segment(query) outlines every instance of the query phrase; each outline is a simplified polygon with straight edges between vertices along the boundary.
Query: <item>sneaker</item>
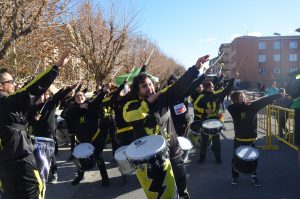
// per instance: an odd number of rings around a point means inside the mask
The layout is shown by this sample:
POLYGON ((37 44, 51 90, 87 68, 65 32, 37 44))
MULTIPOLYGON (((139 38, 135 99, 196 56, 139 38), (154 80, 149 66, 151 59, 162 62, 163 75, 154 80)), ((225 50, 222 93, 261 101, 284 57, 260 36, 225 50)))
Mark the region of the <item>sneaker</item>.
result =
POLYGON ((48 182, 48 183, 53 184, 57 183, 58 178, 58 174, 57 173, 53 173, 50 177, 49 175, 48 182))
POLYGON ((259 182, 258 178, 256 177, 252 177, 251 180, 252 184, 256 187, 261 187, 262 186, 259 182))
POLYGON ((102 179, 102 186, 104 187, 108 187, 109 185, 109 179, 102 179))
POLYGON ((232 180, 231 184, 234 185, 236 185, 238 182, 238 178, 237 177, 233 177, 232 180))
POLYGON ((84 178, 83 175, 81 175, 77 176, 72 182, 72 185, 76 185, 80 183, 80 180, 81 182, 84 178))

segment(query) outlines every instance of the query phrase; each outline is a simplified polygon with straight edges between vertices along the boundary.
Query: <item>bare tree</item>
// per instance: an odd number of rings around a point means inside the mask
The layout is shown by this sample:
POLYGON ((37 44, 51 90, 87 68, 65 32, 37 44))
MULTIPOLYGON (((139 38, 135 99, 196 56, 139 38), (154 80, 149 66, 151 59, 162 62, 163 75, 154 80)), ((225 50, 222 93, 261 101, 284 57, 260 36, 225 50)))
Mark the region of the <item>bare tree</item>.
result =
POLYGON ((39 28, 55 24, 58 22, 58 18, 57 18, 64 8, 67 3, 67 0, 1 0, 0 5, 0 60, 3 59, 6 53, 11 46, 16 40, 29 34, 33 31, 39 28))
POLYGON ((96 84, 102 84, 104 81, 114 69, 122 64, 119 56, 123 49, 130 35, 135 29, 135 19, 138 13, 132 13, 130 16, 127 12, 128 17, 124 15, 118 18, 118 13, 116 8, 112 5, 108 16, 106 17, 100 9, 94 11, 90 2, 86 0, 78 10, 78 15, 72 18, 70 22, 67 26, 69 33, 71 44, 79 56, 85 64, 87 71, 95 75, 96 84))

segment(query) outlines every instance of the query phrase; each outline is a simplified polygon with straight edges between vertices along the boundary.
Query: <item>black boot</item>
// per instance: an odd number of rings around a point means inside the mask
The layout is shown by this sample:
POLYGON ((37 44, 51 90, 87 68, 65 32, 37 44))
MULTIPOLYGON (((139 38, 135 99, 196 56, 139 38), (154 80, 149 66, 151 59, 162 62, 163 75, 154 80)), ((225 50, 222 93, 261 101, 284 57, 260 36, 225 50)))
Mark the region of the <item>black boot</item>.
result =
POLYGON ((97 165, 100 171, 100 174, 102 178, 102 186, 105 187, 109 186, 109 180, 105 165, 105 163, 102 157, 100 156, 97 161, 97 165))
POLYGON ((80 183, 80 181, 82 181, 84 177, 84 171, 78 171, 78 176, 72 181, 72 185, 76 185, 80 183))

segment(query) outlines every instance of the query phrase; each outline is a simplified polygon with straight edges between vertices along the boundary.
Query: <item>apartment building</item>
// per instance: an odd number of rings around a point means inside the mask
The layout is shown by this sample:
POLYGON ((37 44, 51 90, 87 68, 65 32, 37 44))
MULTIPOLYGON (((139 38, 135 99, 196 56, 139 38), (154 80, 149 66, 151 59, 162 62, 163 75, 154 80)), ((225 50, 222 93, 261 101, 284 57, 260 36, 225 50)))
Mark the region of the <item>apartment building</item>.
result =
POLYGON ((284 87, 285 84, 288 78, 288 73, 296 70, 300 70, 300 36, 279 36, 256 37, 252 36, 244 36, 236 38, 229 44, 221 44, 219 51, 219 55, 223 52, 225 53, 218 63, 218 69, 223 62, 223 72, 230 78, 235 71, 238 70, 240 74, 239 78, 237 81, 239 86, 244 89, 254 89, 259 81, 267 87, 271 86, 271 82, 276 81, 279 87, 284 87))

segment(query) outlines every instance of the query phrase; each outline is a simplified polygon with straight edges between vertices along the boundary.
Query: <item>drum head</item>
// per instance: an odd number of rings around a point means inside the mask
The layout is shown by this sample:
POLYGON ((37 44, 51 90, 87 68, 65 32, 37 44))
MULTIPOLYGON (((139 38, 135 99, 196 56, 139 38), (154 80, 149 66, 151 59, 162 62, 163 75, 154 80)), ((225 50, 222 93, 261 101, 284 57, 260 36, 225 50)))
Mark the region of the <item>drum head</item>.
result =
POLYGON ((259 151, 257 149, 250 146, 239 146, 236 150, 235 152, 238 157, 243 160, 255 160, 257 159, 259 155, 259 151))
POLYGON ((123 146, 117 149, 115 153, 115 159, 118 160, 126 160, 127 159, 126 156, 126 150, 128 146, 128 145, 124 146, 123 146))
POLYGON ((144 160, 149 158, 166 148, 166 142, 164 138, 162 136, 158 135, 153 135, 149 136, 146 136, 138 139, 134 141, 127 147, 126 151, 126 155, 129 159, 136 160, 144 160))
POLYGON ((183 150, 190 150, 192 147, 192 143, 187 139, 183 137, 178 137, 178 140, 180 145, 183 150))
POLYGON ((205 120, 202 125, 204 127, 202 128, 210 129, 214 129, 219 128, 223 126, 223 124, 220 120, 216 119, 207 119, 209 120, 205 120))
POLYGON ((193 134, 194 132, 194 134, 197 133, 195 134, 200 134, 200 131, 202 126, 202 122, 198 120, 195 121, 190 124, 190 128, 193 134))
POLYGON ((73 152, 73 156, 76 158, 84 158, 89 157, 92 153, 93 155, 94 150, 94 146, 92 144, 88 143, 82 143, 77 145, 76 145, 73 152))
POLYGON ((38 142, 54 142, 54 140, 50 138, 42 137, 34 137, 34 139, 38 142))

